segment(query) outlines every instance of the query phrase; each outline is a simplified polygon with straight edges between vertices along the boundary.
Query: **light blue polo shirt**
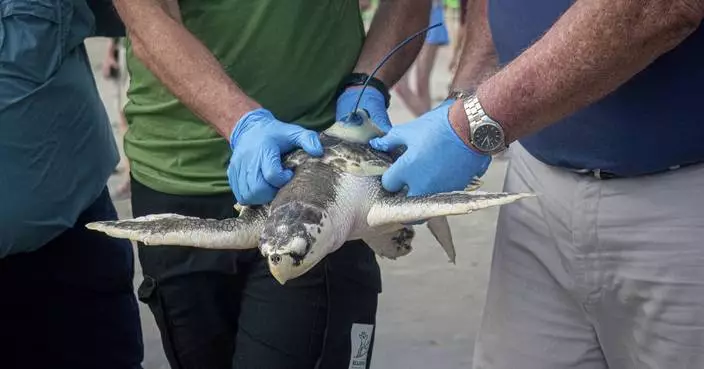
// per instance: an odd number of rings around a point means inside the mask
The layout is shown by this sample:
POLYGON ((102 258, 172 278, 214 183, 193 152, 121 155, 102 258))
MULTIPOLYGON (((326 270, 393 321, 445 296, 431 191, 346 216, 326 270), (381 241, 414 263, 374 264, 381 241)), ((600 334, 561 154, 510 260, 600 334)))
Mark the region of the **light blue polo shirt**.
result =
POLYGON ((93 14, 84 0, 0 0, 0 258, 17 253, 36 250, 72 226, 82 211, 92 204, 105 188, 108 179, 119 160, 119 156, 106 111, 98 93, 83 42, 85 38, 93 34, 95 27, 93 14))

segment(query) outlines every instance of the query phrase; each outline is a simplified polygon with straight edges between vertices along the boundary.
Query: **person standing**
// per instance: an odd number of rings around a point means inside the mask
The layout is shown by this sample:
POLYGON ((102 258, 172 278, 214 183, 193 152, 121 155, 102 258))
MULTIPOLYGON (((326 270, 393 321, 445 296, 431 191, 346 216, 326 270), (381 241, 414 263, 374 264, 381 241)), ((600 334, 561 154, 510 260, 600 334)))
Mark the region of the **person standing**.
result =
MULTIPOLYGON (((103 60, 102 67, 102 75, 104 79, 111 81, 114 85, 115 92, 113 96, 115 100, 117 116, 117 125, 118 137, 123 138, 128 129, 123 110, 126 97, 126 89, 129 84, 128 77, 128 73, 125 67, 125 52, 122 37, 113 37, 108 39, 106 54, 103 60)), ((122 197, 129 196, 130 186, 130 182, 129 175, 125 175, 123 182, 115 189, 114 197, 122 197)), ((115 174, 129 174, 129 163, 125 159, 123 170, 115 169, 115 174)))
POLYGON ((410 196, 461 189, 475 176, 482 176, 493 156, 510 146, 510 160, 504 188, 508 192, 533 192, 539 197, 500 208, 488 291, 474 356, 474 369, 560 369, 564 368, 607 369, 704 368, 704 196, 704 107, 704 27, 704 0, 637 1, 625 0, 557 1, 516 1, 470 0, 463 53, 453 83, 457 90, 446 102, 416 120, 393 127, 385 137, 371 141, 372 146, 387 151, 404 143, 408 149, 381 177, 386 190, 397 191, 407 184, 410 196))
POLYGON ((449 44, 449 35, 445 20, 444 5, 442 0, 433 0, 430 17, 430 25, 441 23, 441 26, 430 29, 426 34, 424 45, 413 65, 412 69, 415 73, 415 89, 411 89, 410 79, 411 75, 410 70, 404 76, 395 87, 396 92, 407 107, 415 116, 419 116, 430 110, 432 105, 431 92, 431 76, 437 57, 438 49, 449 44))
MULTIPOLYGON (((270 202, 277 190, 289 181, 293 173, 281 167, 280 155, 300 146, 312 155, 320 155, 322 149, 316 133, 351 112, 362 82, 386 53, 402 40, 427 25, 430 1, 397 1, 380 3, 366 38, 358 1, 197 0, 139 1, 115 0, 115 5, 128 29, 127 56, 130 84, 125 112, 129 129, 125 138, 125 153, 130 161, 133 216, 166 212, 220 219, 234 216, 233 204, 254 205, 270 202)), ((138 247, 144 278, 138 292, 141 300, 149 305, 161 332, 164 349, 172 368, 366 368, 370 367, 378 294, 381 290, 380 272, 374 253, 361 241, 348 243, 303 276, 282 286, 272 277, 259 250, 217 251, 175 247, 138 247), (371 337, 370 348, 357 357, 361 336, 371 337)), ((364 94, 360 105, 385 132, 391 127, 387 112, 388 90, 404 72, 421 47, 421 40, 412 42, 382 68, 364 94)))
POLYGON ((106 185, 119 159, 116 145, 104 105, 100 98, 84 43, 85 38, 96 36, 111 36, 124 31, 108 2, 75 0, 0 0, 0 297, 0 369, 61 368, 84 369, 141 369, 143 347, 138 306, 133 289, 134 261, 131 243, 88 230, 84 225, 90 222, 118 219, 106 185))
POLYGON ((457 63, 461 54, 461 48, 464 43, 463 41, 465 32, 464 31, 464 27, 466 22, 468 0, 459 0, 459 27, 457 27, 457 32, 453 46, 453 51, 452 56, 449 63, 448 68, 452 73, 456 72, 457 63))

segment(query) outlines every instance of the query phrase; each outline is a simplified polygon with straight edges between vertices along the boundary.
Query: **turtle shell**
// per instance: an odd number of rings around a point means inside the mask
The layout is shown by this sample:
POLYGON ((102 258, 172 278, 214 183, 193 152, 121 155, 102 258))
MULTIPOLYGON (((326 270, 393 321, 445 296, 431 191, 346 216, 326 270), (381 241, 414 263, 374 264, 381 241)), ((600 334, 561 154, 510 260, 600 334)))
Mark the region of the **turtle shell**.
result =
POLYGON ((320 139, 324 149, 323 157, 312 157, 301 149, 296 150, 285 156, 284 161, 284 165, 288 168, 293 168, 307 162, 316 161, 329 165, 341 171, 355 175, 362 176, 381 176, 390 166, 393 162, 392 157, 386 153, 375 150, 367 144, 345 141, 339 138, 322 133, 320 139))

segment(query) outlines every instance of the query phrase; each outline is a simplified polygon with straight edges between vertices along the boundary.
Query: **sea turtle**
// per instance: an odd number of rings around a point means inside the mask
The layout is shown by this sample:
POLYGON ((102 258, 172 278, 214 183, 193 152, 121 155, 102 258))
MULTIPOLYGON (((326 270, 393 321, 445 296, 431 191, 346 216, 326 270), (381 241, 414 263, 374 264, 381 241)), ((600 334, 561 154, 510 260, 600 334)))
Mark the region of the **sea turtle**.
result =
POLYGON ((478 179, 465 191, 448 192, 426 196, 408 197, 403 193, 388 193, 381 185, 381 175, 393 162, 392 156, 371 148, 367 141, 384 134, 368 118, 364 111, 360 111, 363 121, 361 126, 338 121, 319 135, 325 151, 323 157, 313 157, 299 149, 284 156, 283 164, 294 171, 294 178, 280 189, 272 202, 263 206, 245 207, 235 206, 239 211, 239 217, 221 220, 205 219, 174 214, 154 214, 126 220, 92 222, 85 226, 90 229, 103 232, 114 237, 140 241, 147 245, 176 245, 212 249, 247 249, 259 247, 261 253, 267 260, 271 274, 282 284, 307 272, 325 256, 339 249, 346 240, 362 239, 381 257, 393 259, 409 253, 415 232, 411 223, 427 219, 427 226, 453 262, 455 257, 454 245, 446 216, 464 214, 480 209, 506 204, 533 195, 526 193, 494 193, 474 191, 479 184, 478 179))

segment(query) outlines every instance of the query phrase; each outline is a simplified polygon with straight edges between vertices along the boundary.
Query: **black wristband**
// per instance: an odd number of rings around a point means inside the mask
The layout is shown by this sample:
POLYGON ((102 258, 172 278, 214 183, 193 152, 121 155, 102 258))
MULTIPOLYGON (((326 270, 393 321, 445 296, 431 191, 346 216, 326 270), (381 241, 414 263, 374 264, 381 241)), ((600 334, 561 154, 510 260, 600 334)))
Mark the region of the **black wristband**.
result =
MULTIPOLYGON (((342 81, 338 95, 338 96, 347 88, 353 86, 363 86, 370 75, 363 73, 351 73, 342 81)), ((388 89, 384 83, 380 80, 374 77, 372 77, 369 81, 368 85, 373 87, 380 91, 384 97, 385 101, 386 108, 388 108, 390 104, 390 95, 388 89)))

